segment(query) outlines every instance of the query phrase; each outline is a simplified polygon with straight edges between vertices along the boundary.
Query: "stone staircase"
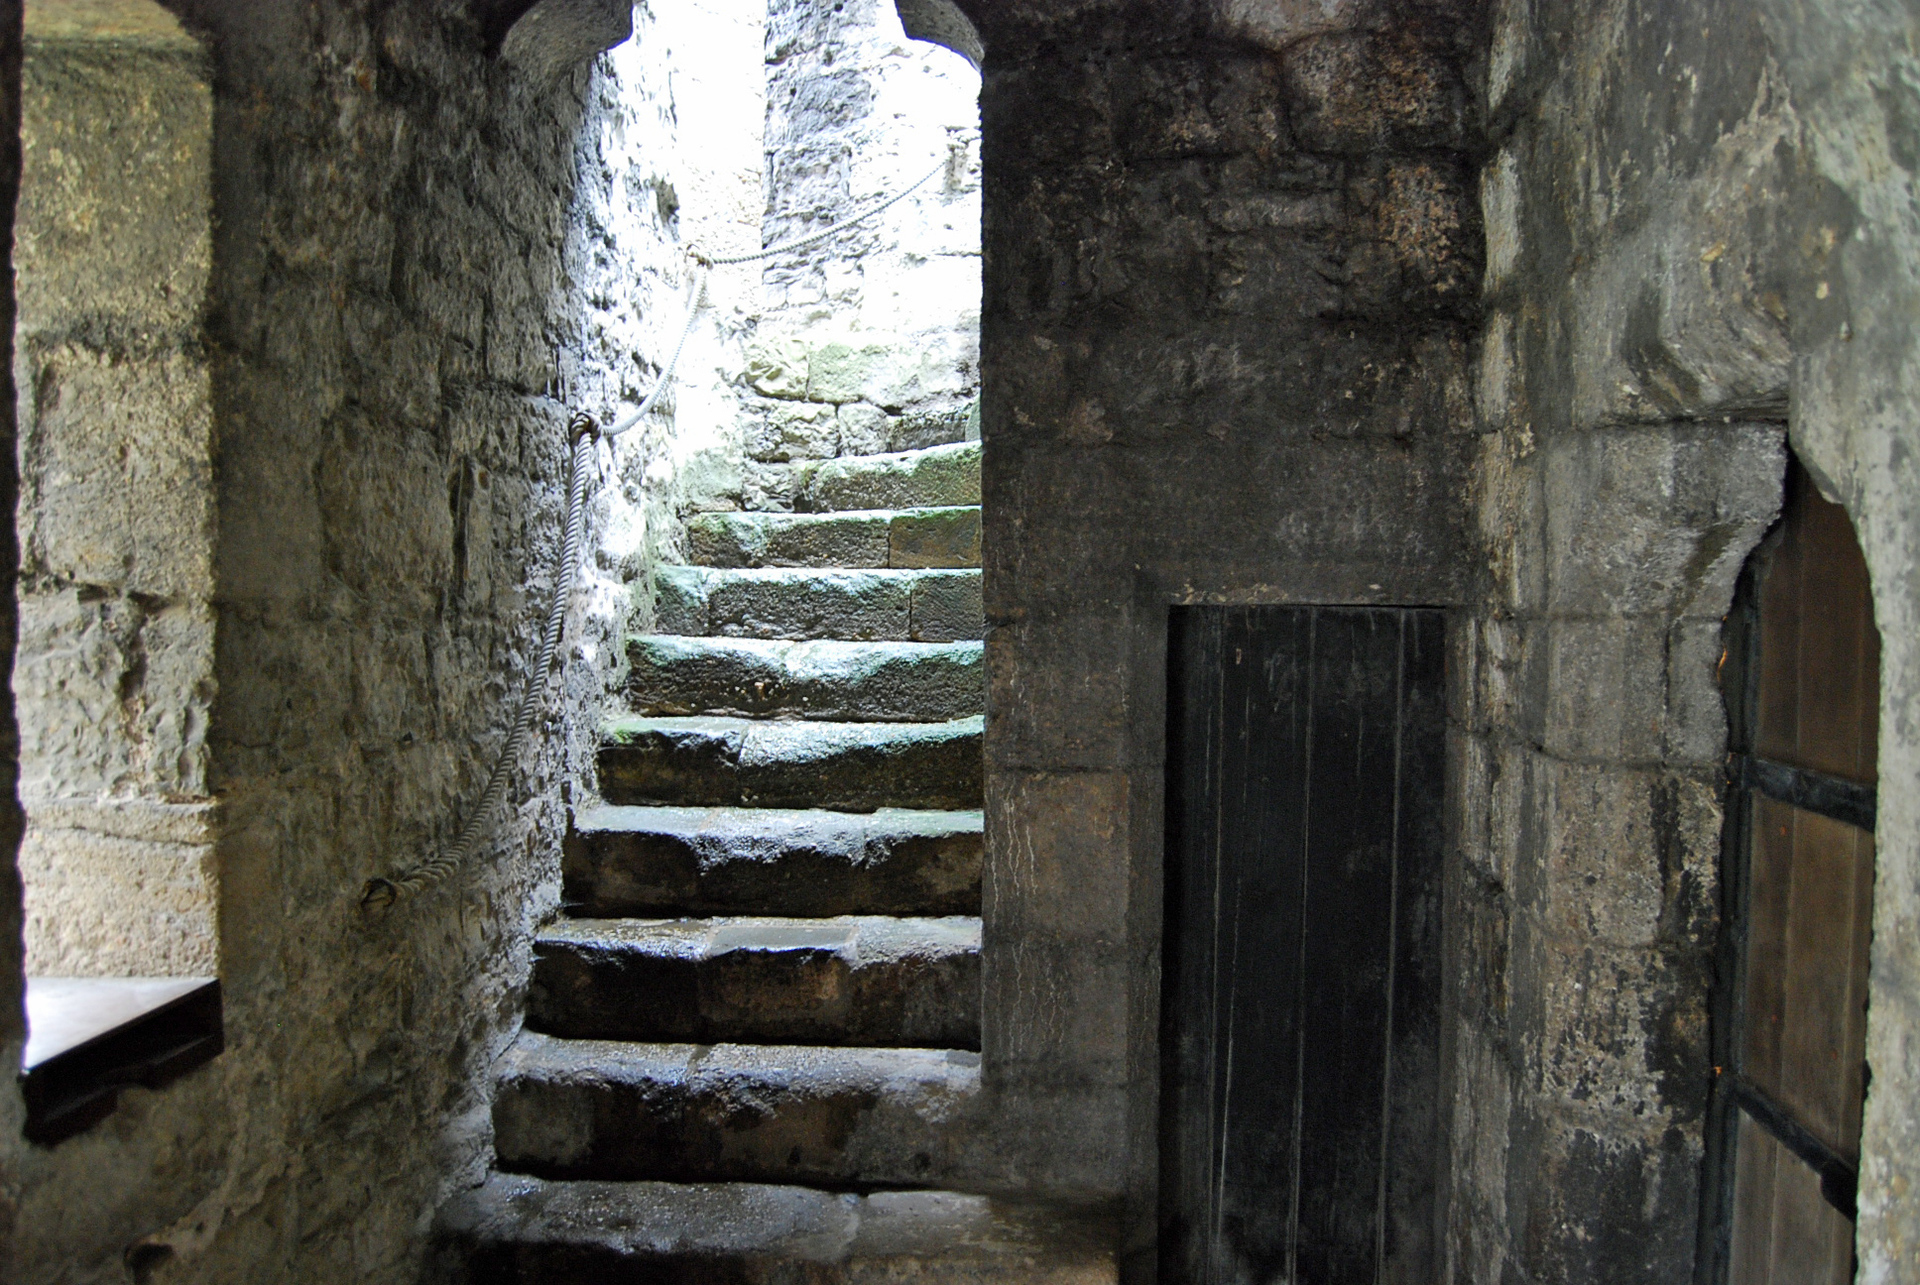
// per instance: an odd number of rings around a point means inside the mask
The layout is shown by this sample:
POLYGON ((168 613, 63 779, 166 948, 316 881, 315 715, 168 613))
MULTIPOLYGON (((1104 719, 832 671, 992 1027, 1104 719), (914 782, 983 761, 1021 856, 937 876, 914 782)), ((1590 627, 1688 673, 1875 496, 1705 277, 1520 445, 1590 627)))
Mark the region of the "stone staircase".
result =
POLYGON ((494 1111, 497 1173, 441 1212, 439 1274, 460 1282, 801 1281, 1109 1282, 1116 1276, 1112 1230, 1086 1215, 938 1188, 970 1173, 968 1117, 979 1093, 983 674, 978 443, 802 465, 792 511, 700 514, 687 525, 692 565, 667 568, 657 578, 656 634, 631 638, 627 713, 606 725, 598 765, 602 804, 578 812, 563 855, 565 917, 538 935, 525 1031, 500 1065, 494 1111))

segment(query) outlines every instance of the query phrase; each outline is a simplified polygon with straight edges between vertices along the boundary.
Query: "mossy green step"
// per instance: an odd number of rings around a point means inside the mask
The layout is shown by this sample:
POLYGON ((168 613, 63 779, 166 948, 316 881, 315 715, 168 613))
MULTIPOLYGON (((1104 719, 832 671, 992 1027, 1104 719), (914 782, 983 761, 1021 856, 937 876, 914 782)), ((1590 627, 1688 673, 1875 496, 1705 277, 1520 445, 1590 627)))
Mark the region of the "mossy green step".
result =
POLYGON ((598 757, 600 791, 608 803, 693 806, 818 807, 858 812, 886 807, 959 809, 979 807, 983 796, 982 717, 935 723, 814 722, 706 717, 672 718, 626 717, 607 723, 598 757))
POLYGON ((527 1020, 533 1029, 570 1038, 978 1049, 980 1036, 980 919, 973 917, 842 916, 824 919, 738 916, 712 919, 563 919, 536 935, 527 1020))
POLYGON ((978 642, 934 643, 820 640, 797 642, 643 634, 629 639, 628 707, 635 713, 651 715, 717 714, 871 722, 933 722, 984 712, 985 684, 983 645, 978 642))
POLYGON ((844 457, 805 464, 796 470, 794 506, 797 511, 822 512, 978 505, 981 501, 981 444, 973 442, 879 455, 844 457))
POLYGON ((938 915, 979 914, 982 847, 982 812, 884 809, 869 814, 807 809, 600 806, 582 810, 575 818, 564 844, 562 897, 574 915, 595 916, 774 914, 825 916, 848 914, 938 915))
POLYGON ((800 568, 723 568, 672 565, 659 568, 654 574, 654 630, 661 633, 797 640, 820 639, 942 642, 984 638, 981 573, 978 569, 851 570, 800 568))
POLYGON ((686 530, 690 561, 695 565, 725 567, 952 568, 981 566, 981 523, 979 507, 961 506, 814 514, 753 512, 701 513, 688 520, 686 530))
POLYGON ((963 1169, 971 1105, 980 1095, 979 1055, 959 1050, 840 1048, 770 1045, 705 1045, 562 1039, 526 1031, 498 1064, 493 1114, 498 1167, 553 1178, 691 1181, 759 1181, 874 1186, 935 1184, 963 1169))

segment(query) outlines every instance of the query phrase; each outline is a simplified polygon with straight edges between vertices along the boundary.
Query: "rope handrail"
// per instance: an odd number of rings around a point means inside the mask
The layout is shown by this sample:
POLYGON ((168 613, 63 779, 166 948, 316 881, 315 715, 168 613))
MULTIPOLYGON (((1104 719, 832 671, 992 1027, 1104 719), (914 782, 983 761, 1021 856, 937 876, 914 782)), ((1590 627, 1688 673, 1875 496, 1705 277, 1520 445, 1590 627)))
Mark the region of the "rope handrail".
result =
POLYGON ((550 689, 584 534, 586 499, 591 454, 597 438, 614 439, 637 425, 670 387, 705 300, 708 277, 713 267, 738 265, 806 249, 874 217, 902 201, 948 167, 951 156, 909 186, 869 208, 814 233, 754 252, 728 256, 691 255, 695 264, 684 325, 670 357, 651 390, 633 412, 605 430, 590 416, 577 412, 568 423, 571 440, 564 530, 554 589, 534 666, 530 669, 520 705, 479 798, 452 846, 415 864, 365 882, 358 902, 364 911, 381 913, 447 879, 473 857, 486 833, 486 825, 504 801, 513 768, 550 689))

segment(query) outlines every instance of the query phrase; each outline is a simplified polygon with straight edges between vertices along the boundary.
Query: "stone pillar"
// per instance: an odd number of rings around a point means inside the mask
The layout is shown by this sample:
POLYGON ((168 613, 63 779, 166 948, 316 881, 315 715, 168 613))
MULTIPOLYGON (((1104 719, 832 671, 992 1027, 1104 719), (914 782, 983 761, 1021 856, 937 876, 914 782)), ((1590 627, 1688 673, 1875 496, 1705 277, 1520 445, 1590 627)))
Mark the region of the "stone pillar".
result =
POLYGON ((1467 145, 1473 127, 1462 73, 1478 38, 1468 8, 1395 6, 1254 32, 1163 11, 1096 5, 1022 11, 973 5, 985 46, 984 495, 989 676, 984 1058, 1006 1168, 1046 1190, 1126 1201, 1135 1251, 1151 1250, 1156 1173, 1159 994, 1168 610, 1180 603, 1465 604, 1474 580, 1466 498, 1473 429, 1466 359, 1480 265, 1467 145))

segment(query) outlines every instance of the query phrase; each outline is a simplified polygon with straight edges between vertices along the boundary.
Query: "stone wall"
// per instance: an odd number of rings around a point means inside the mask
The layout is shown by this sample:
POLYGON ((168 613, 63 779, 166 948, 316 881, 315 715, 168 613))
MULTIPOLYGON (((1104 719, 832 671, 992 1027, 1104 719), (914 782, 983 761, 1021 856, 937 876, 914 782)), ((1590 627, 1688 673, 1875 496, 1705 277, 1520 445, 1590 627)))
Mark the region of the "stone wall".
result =
MULTIPOLYGON (((1731 577, 1774 510, 1786 444, 1854 517, 1873 576, 1883 645, 1879 862, 1859 1249, 1865 1283, 1891 1285, 1920 1257, 1920 563, 1920 416, 1919 21, 1897 5, 1501 0, 1487 17, 1464 0, 963 0, 983 39, 985 501, 990 688, 983 1184, 1130 1203, 1135 1250, 1147 1250, 1154 1180, 1167 607, 1188 602, 1423 603, 1453 608, 1452 1155, 1447 1236, 1455 1281, 1672 1281, 1688 1275, 1696 1206, 1723 722, 1712 670, 1731 577)), ((565 736, 538 738, 497 844, 470 873, 379 920, 357 909, 359 885, 449 838, 487 769, 550 587, 567 410, 636 403, 678 332, 688 235, 753 237, 747 179, 695 216, 673 81, 648 54, 687 29, 640 13, 638 51, 552 77, 488 56, 482 26, 455 0, 363 6, 195 0, 180 7, 212 59, 213 708, 205 744, 228 1052, 52 1151, 20 1143, 18 1092, 0 1093, 0 1222, 10 1281, 410 1280, 428 1212, 487 1161, 486 1068, 517 1025, 529 929, 551 910, 564 795, 613 668, 627 601, 688 503, 745 503, 748 483, 715 476, 728 443, 682 441, 698 391, 785 377, 782 407, 866 405, 905 425, 909 398, 807 398, 858 346, 764 344, 742 293, 704 324, 702 376, 642 434, 601 455, 595 558, 571 626, 565 736)), ((20 959, 7 954, 0 1045, 18 1051, 20 959)), ((784 281, 833 293, 826 259, 784 281)))
POLYGON ((887 0, 824 5, 807 0, 773 0, 766 20, 765 245, 777 245, 808 235, 896 195, 934 171, 911 195, 877 216, 814 246, 751 266, 758 298, 739 408, 742 504, 755 508, 790 509, 796 460, 902 450, 954 440, 973 411, 979 388, 980 237, 977 74, 962 58, 940 47, 909 41, 887 0))
POLYGON ((1721 617, 1742 561, 1776 514, 1787 443, 1855 517, 1875 578, 1883 640, 1882 793, 1860 1278, 1889 1282, 1915 1257, 1915 1004, 1913 570, 1918 563, 1913 466, 1913 19, 1863 4, 1821 13, 1770 0, 1471 6, 1206 2, 1153 7, 959 0, 985 42, 986 302, 983 349, 990 674, 987 1072, 1024 1146, 1006 1164, 1059 1189, 1145 1198, 1154 1180, 1154 1078, 1165 606, 1190 601, 1404 602, 1454 605, 1452 803, 1449 1250, 1453 1280, 1673 1281, 1691 1275, 1697 1225, 1725 727, 1717 678, 1721 617))
MULTIPOLYGON (((12 684, 0 685, 0 1060, 0 1065, 19 1066, 24 1050, 24 908, 16 858, 25 822, 18 800, 18 728, 12 684)), ((16 648, 18 613, 16 592, 19 552, 12 522, 6 520, 18 504, 17 427, 12 372, 14 323, 17 307, 12 290, 0 290, 0 667, 11 673, 16 648)), ((12 279, 14 227, 20 176, 20 80, 23 32, 22 0, 0 0, 0 278, 12 279)), ((15 1238, 23 1189, 20 1167, 10 1161, 24 1125, 24 1102, 18 1093, 0 1093, 0 1145, 0 1221, 0 1256, 7 1256, 15 1238)))
POLYGON ((23 735, 21 791, 29 816, 21 863, 27 894, 27 970, 38 975, 213 975, 217 962, 205 737, 214 693, 212 416, 210 370, 201 329, 210 263, 211 97, 200 46, 159 6, 120 5, 130 18, 86 26, 39 5, 28 15, 22 132, 24 170, 17 226, 18 320, 16 384, 21 391, 21 647, 13 678, 23 735))
MULTIPOLYGON (((3 1094, 0 1169, 14 1210, 0 1274, 13 1281, 413 1280, 431 1209, 487 1165, 489 1064, 518 1027, 531 928, 552 911, 566 796, 611 681, 632 578, 645 575, 651 463, 666 456, 673 415, 598 456, 593 546, 567 636, 574 664, 528 752, 493 841, 467 871, 381 917, 359 909, 363 881, 415 861, 452 837, 479 790, 519 692, 553 580, 569 411, 631 407, 650 386, 680 325, 685 266, 669 192, 687 183, 658 27, 641 14, 639 43, 592 67, 495 57, 465 2, 428 0, 382 6, 190 2, 178 9, 210 58, 212 238, 206 331, 211 363, 213 679, 203 787, 219 800, 212 835, 227 1051, 163 1091, 128 1090, 106 1122, 50 1150, 21 1143, 18 1092, 3 1094)), ((10 971, 7 1042, 18 1049, 18 971, 10 971)))
POLYGON ((1724 713, 1714 676, 1734 574, 1777 508, 1786 442, 1853 517, 1873 574, 1882 646, 1881 782, 1866 1126, 1858 1242, 1861 1282, 1904 1280, 1920 1253, 1920 1094, 1912 1048, 1920 1033, 1920 898, 1916 898, 1916 568, 1920 561, 1915 455, 1914 86, 1920 26, 1908 10, 1730 0, 1683 7, 1633 0, 1552 6, 1509 0, 1496 6, 1488 71, 1492 148, 1480 182, 1487 232, 1489 310, 1480 352, 1476 518, 1491 573, 1490 597, 1458 655, 1466 686, 1456 753, 1461 839, 1454 1247, 1456 1280, 1687 1280, 1693 1265, 1708 1050, 1705 1006, 1716 917, 1724 713))
MULTIPOLYGON (((587 294, 598 363, 624 372, 606 414, 623 419, 655 384, 684 329, 696 275, 690 252, 739 253, 758 249, 765 188, 762 170, 764 5, 758 0, 702 0, 662 7, 656 17, 636 9, 636 38, 609 54, 604 189, 626 211, 599 208, 591 191, 584 191, 582 212, 597 283, 587 294), (643 368, 621 358, 629 349, 649 354, 643 368)), ((644 626, 652 619, 651 568, 680 549, 682 515, 691 510, 739 507, 742 470, 738 399, 746 346, 758 311, 757 269, 734 267, 711 272, 672 387, 646 421, 622 436, 610 459, 600 560, 609 584, 622 585, 622 601, 607 608, 644 626)))
POLYGON ((1243 15, 1196 5, 967 5, 988 51, 982 96, 986 269, 982 343, 985 557, 989 668, 984 1062, 1002 1178, 1073 1196, 1128 1201, 1133 1250, 1150 1257, 1157 1160, 1158 1027, 1168 607, 1181 603, 1467 604, 1475 582, 1467 495, 1474 442, 1468 351, 1476 314, 1481 251, 1470 148, 1478 125, 1467 80, 1481 36, 1472 5, 1355 5, 1246 28, 1243 15))

